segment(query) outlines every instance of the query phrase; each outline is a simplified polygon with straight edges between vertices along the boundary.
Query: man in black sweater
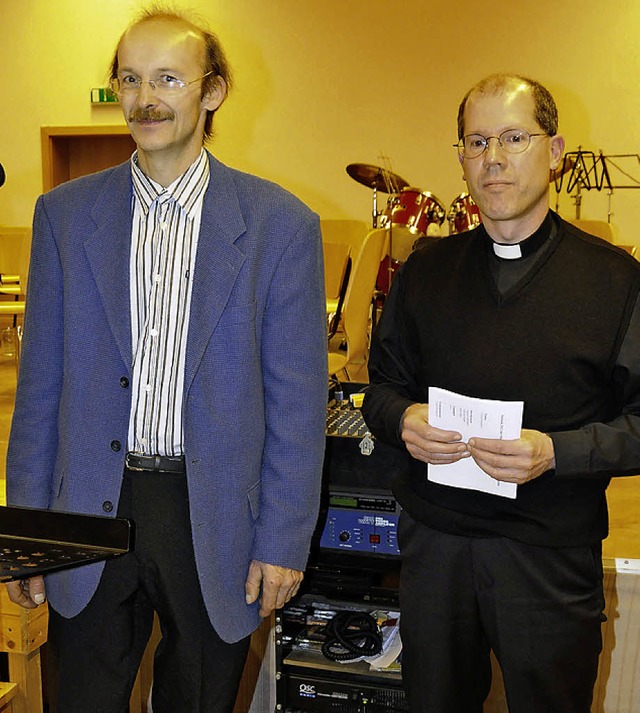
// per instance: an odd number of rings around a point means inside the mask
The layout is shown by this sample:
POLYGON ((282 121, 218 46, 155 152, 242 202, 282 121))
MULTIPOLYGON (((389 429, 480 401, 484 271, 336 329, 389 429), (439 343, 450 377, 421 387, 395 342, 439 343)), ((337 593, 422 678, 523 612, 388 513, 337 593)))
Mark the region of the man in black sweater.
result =
POLYGON ((373 435, 407 450, 407 472, 393 487, 403 510, 398 533, 403 559, 400 592, 404 682, 412 713, 480 713, 491 684, 490 649, 501 665, 510 713, 542 712, 589 713, 600 653, 603 606, 601 543, 608 531, 606 489, 611 477, 640 473, 640 264, 624 252, 569 225, 549 209, 549 172, 561 162, 565 142, 557 132, 557 109, 552 96, 538 82, 520 76, 492 75, 471 89, 461 103, 458 116, 459 158, 470 193, 481 211, 482 225, 472 231, 447 237, 413 253, 396 277, 371 345, 370 380, 362 410, 373 435), (523 427, 516 441, 470 437, 429 425, 428 387, 440 387, 466 396, 524 402, 523 427), (481 471, 497 481, 516 484, 516 498, 436 482, 428 476, 463 459, 472 459, 481 471))

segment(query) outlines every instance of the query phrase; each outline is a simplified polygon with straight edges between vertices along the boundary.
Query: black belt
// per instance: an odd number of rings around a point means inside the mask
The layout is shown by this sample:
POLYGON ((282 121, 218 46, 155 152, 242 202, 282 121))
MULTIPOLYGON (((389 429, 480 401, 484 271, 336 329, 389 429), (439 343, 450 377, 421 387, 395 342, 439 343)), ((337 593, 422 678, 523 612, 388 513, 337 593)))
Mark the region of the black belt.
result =
POLYGON ((170 456, 148 455, 130 452, 126 454, 125 464, 127 469, 135 471, 165 472, 172 473, 185 473, 185 460, 184 456, 170 456))

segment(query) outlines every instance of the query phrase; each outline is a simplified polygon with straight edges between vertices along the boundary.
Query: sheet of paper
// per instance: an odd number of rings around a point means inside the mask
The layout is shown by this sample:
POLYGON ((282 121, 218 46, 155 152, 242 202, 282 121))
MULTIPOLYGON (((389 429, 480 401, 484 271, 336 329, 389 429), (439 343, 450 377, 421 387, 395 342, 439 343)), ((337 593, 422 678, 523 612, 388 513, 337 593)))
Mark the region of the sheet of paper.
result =
MULTIPOLYGON (((461 433, 464 443, 474 436, 485 438, 510 440, 520 438, 524 403, 520 401, 513 402, 482 399, 466 396, 435 387, 429 387, 429 424, 447 430, 454 430, 461 433)), ((428 479, 437 483, 454 487, 476 490, 513 499, 517 494, 517 484, 494 480, 488 475, 470 458, 464 458, 455 463, 438 465, 428 464, 428 479)))

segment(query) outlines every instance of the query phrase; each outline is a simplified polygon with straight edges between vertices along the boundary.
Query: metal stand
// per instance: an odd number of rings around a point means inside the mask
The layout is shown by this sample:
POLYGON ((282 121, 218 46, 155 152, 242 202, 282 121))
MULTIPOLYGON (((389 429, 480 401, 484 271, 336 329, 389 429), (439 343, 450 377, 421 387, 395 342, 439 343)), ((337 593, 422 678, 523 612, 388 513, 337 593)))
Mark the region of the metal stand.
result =
POLYGON ((640 154, 615 154, 605 155, 601 150, 597 155, 592 151, 586 151, 579 147, 577 151, 568 152, 564 155, 562 165, 556 171, 553 179, 558 197, 556 201, 556 208, 558 208, 559 195, 562 190, 565 176, 567 176, 566 192, 570 194, 575 190, 574 201, 577 221, 581 218, 582 192, 593 190, 601 191, 605 187, 609 196, 607 220, 610 224, 613 213, 611 209, 612 198, 614 190, 640 188, 640 178, 636 178, 618 164, 619 159, 633 159, 636 167, 640 167, 640 154), (617 182, 611 178, 613 171, 626 177, 631 183, 617 182))
POLYGON ((375 230, 377 227, 379 214, 377 210, 377 188, 374 184, 373 189, 373 203, 372 216, 373 220, 372 222, 372 226, 375 230))

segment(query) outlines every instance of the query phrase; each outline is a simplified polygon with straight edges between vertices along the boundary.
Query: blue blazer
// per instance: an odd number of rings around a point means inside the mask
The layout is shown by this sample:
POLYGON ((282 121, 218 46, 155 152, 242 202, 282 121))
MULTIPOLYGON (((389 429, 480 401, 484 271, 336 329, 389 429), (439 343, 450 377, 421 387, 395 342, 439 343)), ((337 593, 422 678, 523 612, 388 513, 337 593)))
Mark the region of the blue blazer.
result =
MULTIPOLYGON (((322 252, 318 217, 293 196, 271 182, 228 168, 210 155, 211 179, 204 201, 193 285, 186 360, 183 410, 186 465, 195 556, 204 598, 214 628, 229 643, 247 635, 260 623, 257 604, 246 606, 244 584, 251 559, 304 570, 318 507, 327 394, 327 354, 322 252)), ((7 459, 8 504, 98 515, 115 514, 123 475, 131 400, 132 355, 129 286, 132 184, 129 163, 63 184, 39 199, 36 205, 20 374, 7 459)), ((104 565, 96 563, 47 577, 47 593, 51 606, 68 618, 80 613, 95 591, 104 565)))

